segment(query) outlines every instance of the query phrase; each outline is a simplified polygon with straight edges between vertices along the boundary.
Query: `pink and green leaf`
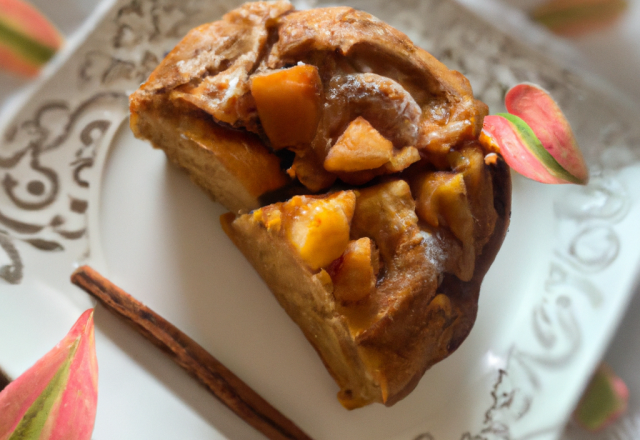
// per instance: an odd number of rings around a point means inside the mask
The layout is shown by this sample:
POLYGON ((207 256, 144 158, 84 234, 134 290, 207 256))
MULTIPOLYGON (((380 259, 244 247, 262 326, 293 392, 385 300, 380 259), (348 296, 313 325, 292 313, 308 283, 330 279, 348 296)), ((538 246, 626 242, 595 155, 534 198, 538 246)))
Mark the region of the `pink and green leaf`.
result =
POLYGON ((589 176, 587 167, 569 124, 559 107, 547 92, 541 88, 532 84, 519 84, 508 91, 505 98, 505 103, 509 113, 502 113, 485 117, 480 141, 490 150, 498 150, 510 167, 524 176, 540 182, 549 184, 568 183, 586 184, 589 176))
POLYGON ((0 67, 20 75, 33 76, 39 71, 40 67, 48 61, 62 45, 63 38, 56 28, 32 5, 23 0, 0 0, 0 67))
POLYGON ((83 313, 65 338, 28 370, 6 387, 0 394, 0 440, 89 440, 93 429, 97 405, 97 361, 95 353, 93 310, 91 309, 83 313))
POLYGON ((528 83, 523 83, 512 87, 505 96, 505 103, 507 111, 525 121, 538 138, 546 150, 560 165, 564 169, 578 180, 578 183, 588 183, 588 170, 570 125, 560 108, 547 91, 536 85, 528 83))
POLYGON ((575 178, 565 171, 544 148, 533 132, 521 118, 505 113, 485 117, 483 129, 483 133, 491 139, 499 148, 501 154, 509 166, 517 172, 528 178, 544 183, 555 184, 571 182, 577 183, 575 178))
POLYGON ((580 425, 584 428, 590 431, 599 431, 614 422, 626 412, 629 398, 629 391, 622 379, 615 374, 611 368, 603 364, 597 369, 585 391, 573 415, 574 419, 580 425))

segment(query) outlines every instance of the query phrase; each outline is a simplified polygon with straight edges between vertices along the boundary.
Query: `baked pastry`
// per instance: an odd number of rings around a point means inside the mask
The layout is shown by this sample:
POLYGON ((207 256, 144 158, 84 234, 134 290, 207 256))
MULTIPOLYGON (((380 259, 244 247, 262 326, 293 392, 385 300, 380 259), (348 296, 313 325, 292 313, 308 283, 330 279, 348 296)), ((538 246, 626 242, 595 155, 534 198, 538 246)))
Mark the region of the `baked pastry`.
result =
POLYGON ((429 367, 451 354, 467 336, 475 320, 480 284, 499 249, 509 222, 511 192, 509 169, 498 155, 484 150, 478 139, 488 107, 474 98, 467 78, 447 68, 398 31, 365 12, 343 7, 296 12, 287 1, 249 3, 225 15, 222 20, 193 29, 131 97, 131 126, 135 135, 164 150, 170 159, 186 169, 194 181, 232 212, 221 218, 224 230, 257 270, 287 312, 301 328, 340 387, 339 401, 350 410, 377 401, 391 406, 409 393, 429 367))

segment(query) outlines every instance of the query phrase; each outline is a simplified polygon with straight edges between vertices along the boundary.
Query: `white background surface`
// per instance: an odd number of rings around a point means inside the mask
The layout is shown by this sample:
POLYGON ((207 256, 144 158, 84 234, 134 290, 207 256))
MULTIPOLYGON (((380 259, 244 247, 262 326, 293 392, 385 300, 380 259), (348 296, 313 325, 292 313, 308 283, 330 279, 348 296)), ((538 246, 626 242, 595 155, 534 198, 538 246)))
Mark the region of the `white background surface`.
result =
MULTIPOLYGON (((630 0, 630 7, 625 16, 613 26, 579 37, 563 39, 561 45, 554 45, 552 56, 587 74, 597 75, 609 82, 611 86, 640 108, 640 0, 630 0)), ((622 377, 631 389, 630 409, 637 414, 640 410, 640 337, 640 320, 635 319, 640 313, 640 288, 636 293, 618 333, 606 356, 606 360, 622 377)), ((552 35, 528 23, 523 12, 541 1, 537 0, 459 0, 506 32, 545 51, 550 41, 557 42, 552 35)), ((76 31, 100 0, 31 0, 57 24, 62 32, 67 36, 76 31)), ((29 83, 23 80, 0 73, 0 102, 6 102, 7 97, 29 83)), ((640 231, 637 237, 628 237, 640 245, 640 231)))

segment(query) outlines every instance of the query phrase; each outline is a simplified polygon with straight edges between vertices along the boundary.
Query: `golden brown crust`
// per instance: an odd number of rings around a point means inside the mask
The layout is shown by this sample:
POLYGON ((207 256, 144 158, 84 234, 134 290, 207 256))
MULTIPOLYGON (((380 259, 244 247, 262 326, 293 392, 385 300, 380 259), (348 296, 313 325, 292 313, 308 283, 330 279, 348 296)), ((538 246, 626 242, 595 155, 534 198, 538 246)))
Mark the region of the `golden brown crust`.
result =
POLYGON ((249 3, 225 15, 222 20, 201 25, 191 30, 185 37, 163 60, 137 92, 150 93, 172 89, 188 83, 194 79, 201 79, 231 68, 236 64, 243 65, 247 59, 256 59, 266 43, 267 33, 267 25, 281 15, 293 9, 287 0, 275 2, 261 2, 249 3))
MULTIPOLYGON (((445 162, 444 156, 455 144, 477 137, 487 106, 473 98, 469 82, 459 73, 448 69, 425 51, 415 46, 405 35, 367 13, 343 7, 294 12, 287 1, 249 3, 225 15, 222 20, 196 27, 172 50, 140 88, 130 97, 131 125, 136 136, 153 141, 155 147, 168 151, 180 141, 167 132, 161 139, 155 134, 154 121, 163 118, 163 124, 178 124, 182 113, 200 113, 199 119, 210 118, 210 124, 241 128, 257 134, 269 145, 269 141, 262 128, 251 89, 250 77, 302 62, 318 67, 323 80, 325 109, 315 139, 307 146, 291 146, 296 155, 290 174, 313 192, 328 188, 337 178, 352 184, 361 184, 379 175, 397 171, 394 166, 354 172, 329 173, 322 167, 330 146, 354 118, 360 115, 368 119, 379 132, 393 142, 396 157, 403 148, 415 147, 435 162, 445 162)), ((242 194, 243 176, 228 170, 229 181, 223 186, 235 194, 242 194)), ((259 201, 245 198, 249 203, 243 209, 255 208, 259 201)), ((269 181, 283 180, 284 174, 267 176, 269 181)), ((179 149, 169 156, 175 161, 185 163, 179 159, 179 149)), ((206 167, 224 169, 224 164, 210 163, 206 167)), ((219 200, 226 198, 222 193, 212 193, 219 200)), ((266 181, 263 193, 272 190, 266 181)), ((263 157, 270 151, 265 147, 263 157)))
POLYGON ((202 187, 215 199, 234 212, 258 208, 260 196, 288 184, 290 180, 280 168, 280 161, 257 137, 247 133, 231 131, 221 126, 220 122, 233 125, 239 117, 257 119, 248 94, 247 79, 267 41, 269 27, 278 16, 291 10, 292 6, 287 1, 250 3, 225 15, 223 20, 196 27, 173 49, 154 71, 149 78, 130 98, 131 128, 136 137, 152 141, 154 147, 164 150, 172 161, 188 171, 193 181, 202 187))
POLYGON ((459 72, 450 70, 427 52, 414 45, 406 35, 371 15, 348 7, 327 8, 292 12, 279 19, 279 38, 266 62, 270 68, 278 68, 302 59, 312 61, 315 52, 338 53, 349 59, 350 63, 370 66, 374 72, 395 80, 411 93, 423 110, 421 137, 417 146, 439 152, 448 151, 449 147, 465 140, 477 138, 482 127, 482 121, 488 110, 487 106, 474 98, 469 81, 459 72), (434 113, 443 113, 442 120, 433 122, 434 113))

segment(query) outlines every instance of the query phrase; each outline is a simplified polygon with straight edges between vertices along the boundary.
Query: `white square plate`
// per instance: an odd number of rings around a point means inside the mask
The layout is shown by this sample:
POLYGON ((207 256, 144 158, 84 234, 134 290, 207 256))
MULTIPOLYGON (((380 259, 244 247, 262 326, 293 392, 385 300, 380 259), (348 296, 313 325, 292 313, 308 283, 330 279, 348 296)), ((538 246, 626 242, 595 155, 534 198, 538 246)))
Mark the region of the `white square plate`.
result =
MULTIPOLYGON (((640 221, 640 117, 592 84, 518 44, 452 2, 443 0, 363 0, 348 2, 392 24, 449 66, 469 76, 477 96, 489 104, 493 113, 501 111, 504 92, 516 82, 533 81, 550 90, 565 111, 585 152, 593 177, 589 186, 546 186, 515 176, 512 224, 503 248, 483 284, 477 322, 469 338, 456 353, 427 372, 415 392, 392 408, 376 405, 348 412, 335 399, 337 388, 303 335, 280 308, 261 280, 221 231, 218 219, 224 208, 211 202, 183 173, 167 163, 164 154, 133 138, 126 123, 127 97, 187 30, 199 23, 214 20, 241 2, 220 0, 120 0, 100 9, 83 38, 71 46, 4 129, 0 147, 0 277, 6 281, 0 292, 0 366, 16 377, 60 340, 81 312, 93 303, 68 281, 77 264, 90 264, 186 332, 313 437, 319 439, 415 440, 468 439, 557 439, 578 396, 611 337, 631 295, 640 258, 640 246, 632 241, 640 221)), ((96 314, 100 396, 94 439, 254 439, 262 438, 133 331, 99 307, 96 314)))

